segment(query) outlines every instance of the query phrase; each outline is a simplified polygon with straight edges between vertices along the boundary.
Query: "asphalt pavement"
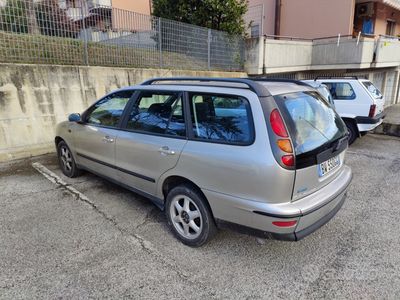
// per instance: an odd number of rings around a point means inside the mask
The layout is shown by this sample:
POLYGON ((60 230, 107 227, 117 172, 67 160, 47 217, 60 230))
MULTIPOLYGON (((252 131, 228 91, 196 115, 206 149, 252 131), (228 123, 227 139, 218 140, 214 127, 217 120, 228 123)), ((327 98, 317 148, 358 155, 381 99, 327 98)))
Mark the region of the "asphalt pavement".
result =
POLYGON ((348 150, 346 163, 353 168, 354 177, 345 203, 334 219, 318 231, 299 242, 264 241, 229 231, 220 231, 211 242, 200 248, 190 248, 177 241, 168 230, 164 214, 144 198, 88 173, 76 179, 68 179, 60 173, 54 154, 0 164, 0 299, 108 298, 161 299, 263 299, 267 298, 300 299, 332 298, 371 299, 400 299, 400 138, 370 134, 358 140, 348 150))

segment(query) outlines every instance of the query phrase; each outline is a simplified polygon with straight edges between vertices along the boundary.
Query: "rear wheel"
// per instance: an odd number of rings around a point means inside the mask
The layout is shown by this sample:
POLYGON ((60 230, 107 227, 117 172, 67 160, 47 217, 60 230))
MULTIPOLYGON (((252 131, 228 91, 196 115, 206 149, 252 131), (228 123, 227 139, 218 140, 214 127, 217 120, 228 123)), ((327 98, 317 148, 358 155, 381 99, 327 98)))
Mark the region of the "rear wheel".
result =
POLYGON ((173 188, 168 194, 166 202, 166 214, 169 226, 175 236, 182 242, 187 245, 194 247, 198 247, 204 244, 213 237, 217 230, 213 217, 203 196, 195 189, 188 185, 184 184, 173 188))
POLYGON ((351 145, 356 140, 358 136, 358 132, 355 126, 352 122, 348 121, 345 121, 346 126, 349 133, 349 145, 351 145))
POLYGON ((79 176, 81 174, 81 170, 77 168, 75 161, 72 155, 72 153, 67 144, 63 141, 62 141, 58 143, 57 147, 57 151, 59 163, 61 169, 64 175, 71 178, 79 176))

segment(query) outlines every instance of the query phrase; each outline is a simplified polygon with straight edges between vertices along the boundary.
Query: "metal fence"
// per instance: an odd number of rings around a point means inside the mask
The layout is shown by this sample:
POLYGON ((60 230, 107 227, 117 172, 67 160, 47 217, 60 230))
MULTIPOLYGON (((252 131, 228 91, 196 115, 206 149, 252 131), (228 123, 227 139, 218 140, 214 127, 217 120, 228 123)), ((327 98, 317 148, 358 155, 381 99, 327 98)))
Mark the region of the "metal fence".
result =
POLYGON ((0 62, 57 64, 160 68, 179 69, 242 71, 244 63, 244 41, 243 37, 201 27, 146 15, 99 4, 108 1, 81 0, 0 0, 0 62))

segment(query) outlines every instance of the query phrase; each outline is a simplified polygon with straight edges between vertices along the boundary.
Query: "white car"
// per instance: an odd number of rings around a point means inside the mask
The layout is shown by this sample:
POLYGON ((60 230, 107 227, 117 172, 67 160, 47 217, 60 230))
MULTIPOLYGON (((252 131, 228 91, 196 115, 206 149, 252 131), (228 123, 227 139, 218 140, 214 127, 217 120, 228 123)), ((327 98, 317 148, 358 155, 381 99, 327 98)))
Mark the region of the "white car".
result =
POLYGON ((329 89, 327 86, 317 81, 311 80, 301 80, 306 83, 318 91, 330 105, 334 108, 335 108, 334 100, 333 99, 329 89))
POLYGON ((333 98, 335 105, 335 109, 346 124, 349 134, 349 144, 353 143, 356 139, 358 137, 375 128, 381 124, 385 116, 384 107, 385 100, 380 91, 368 80, 355 77, 330 77, 324 78, 318 77, 313 81, 319 82, 327 86, 333 98))

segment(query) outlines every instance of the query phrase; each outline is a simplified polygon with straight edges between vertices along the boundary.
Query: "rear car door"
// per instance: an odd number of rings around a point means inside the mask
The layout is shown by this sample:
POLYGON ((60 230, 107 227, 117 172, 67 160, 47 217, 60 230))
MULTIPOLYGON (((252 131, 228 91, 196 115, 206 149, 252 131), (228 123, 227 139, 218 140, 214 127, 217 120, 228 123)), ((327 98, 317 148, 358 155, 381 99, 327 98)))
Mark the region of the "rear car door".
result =
POLYGON ((74 137, 77 163, 82 166, 88 168, 92 171, 99 174, 110 178, 115 179, 116 175, 114 167, 115 163, 115 143, 117 136, 118 130, 123 112, 129 100, 135 91, 132 90, 123 90, 108 95, 96 103, 85 112, 82 117, 82 123, 76 123, 74 130, 74 137))
POLYGON ((368 115, 369 105, 364 103, 357 93, 355 88, 352 83, 348 82, 336 81, 329 81, 323 82, 328 88, 334 101, 336 111, 343 117, 353 117, 361 115, 368 115))
MULTIPOLYGON (((256 140, 256 129, 254 125, 262 122, 261 106, 258 97, 246 91, 230 91, 226 94, 221 91, 213 91, 209 89, 206 91, 192 92, 188 93, 190 117, 189 134, 189 141, 185 147, 177 167, 181 175, 196 183, 201 189, 254 201, 265 201, 264 196, 260 199, 261 192, 271 185, 273 189, 280 190, 281 185, 286 185, 286 180, 290 175, 283 180, 278 175, 278 188, 267 179, 270 168, 264 166, 271 166, 270 156, 264 154, 266 141, 259 130, 259 136, 256 140)), ((227 214, 231 212, 225 208, 223 202, 216 204, 220 210, 227 214)), ((291 189, 284 188, 288 193, 287 198, 291 197, 291 189)), ((271 191, 268 195, 270 199, 275 197, 275 193, 271 191)), ((293 183, 293 176, 289 182, 293 183)))
POLYGON ((177 91, 141 91, 138 97, 129 109, 121 131, 118 135, 116 146, 116 161, 118 180, 123 183, 129 186, 151 195, 155 195, 157 181, 162 174, 171 169, 177 164, 180 154, 187 142, 183 97, 181 92, 177 91))

